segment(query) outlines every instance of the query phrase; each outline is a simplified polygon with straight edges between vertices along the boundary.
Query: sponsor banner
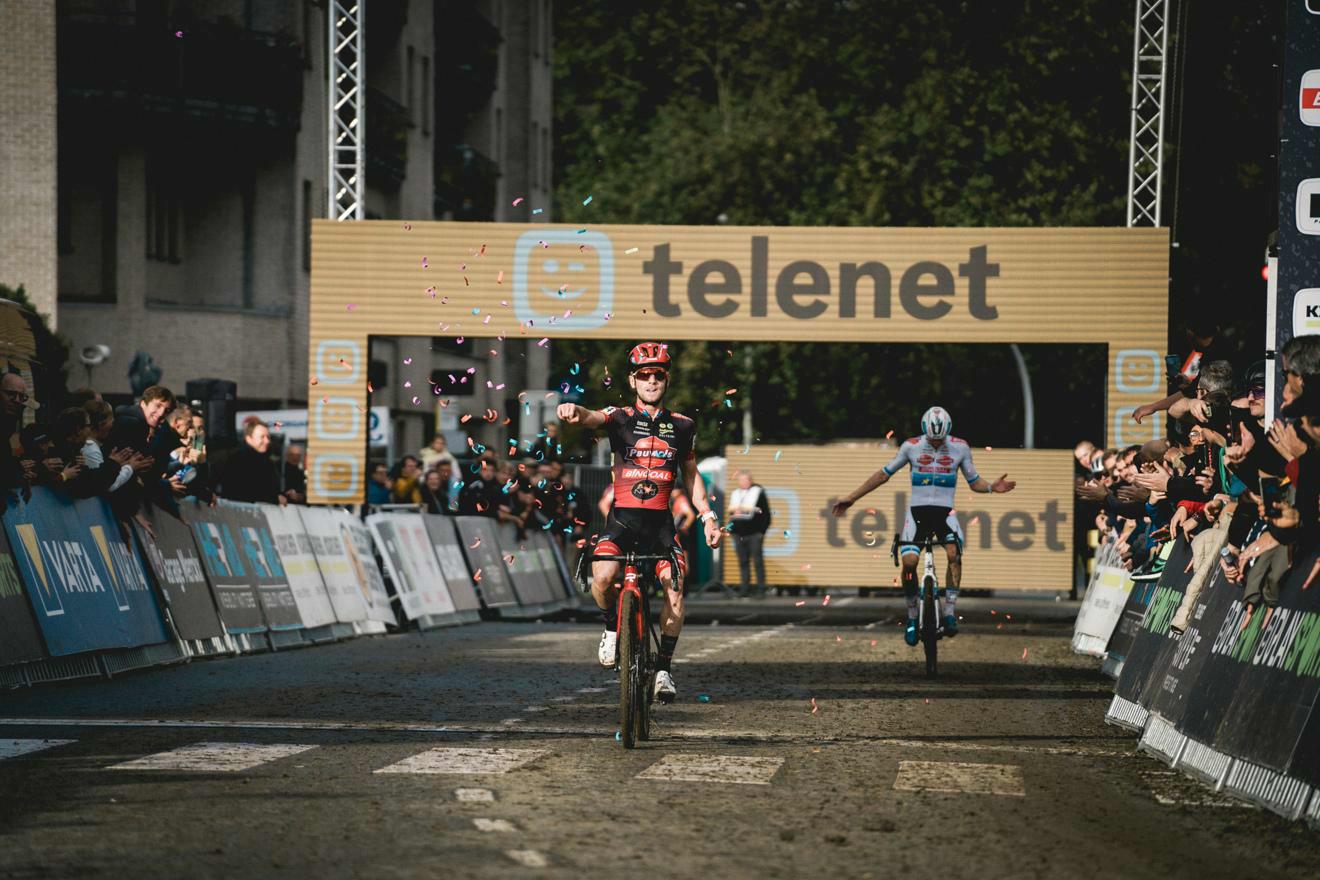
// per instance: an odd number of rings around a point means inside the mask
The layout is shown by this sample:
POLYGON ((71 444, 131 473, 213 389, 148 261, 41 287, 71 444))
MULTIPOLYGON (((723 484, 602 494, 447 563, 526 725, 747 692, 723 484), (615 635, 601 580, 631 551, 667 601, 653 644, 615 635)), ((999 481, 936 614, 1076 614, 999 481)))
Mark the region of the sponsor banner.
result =
POLYGON ((478 516, 459 516, 453 518, 465 557, 483 604, 489 607, 511 606, 517 604, 518 600, 500 552, 494 519, 478 516))
POLYGON ((380 513, 367 517, 367 524, 375 538, 405 614, 412 621, 424 616, 452 614, 456 608, 438 564, 421 513, 380 513))
POLYGON ((1118 675, 1113 670, 1121 671, 1134 642, 1152 598, 1158 586, 1158 580, 1133 582, 1116 625, 1105 648, 1105 669, 1107 674, 1118 675))
POLYGON ((1179 539, 1167 559, 1148 608, 1128 654, 1114 692, 1128 701, 1149 707, 1151 681, 1158 688, 1160 674, 1168 663, 1178 639, 1169 626, 1180 604, 1191 577, 1185 570, 1192 557, 1190 543, 1179 539))
POLYGON ((1236 693, 1220 725, 1214 744, 1219 751, 1283 772, 1289 771, 1304 729, 1320 695, 1320 590, 1302 588, 1320 557, 1314 550, 1308 557, 1298 557, 1282 583, 1278 607, 1258 610, 1255 616, 1263 618, 1259 628, 1247 628, 1256 633, 1254 640, 1239 639, 1229 656, 1244 666, 1236 693))
POLYGON ((294 629, 302 626, 296 603, 287 581, 267 523, 255 505, 223 501, 212 507, 186 499, 179 504, 184 521, 191 527, 227 631, 234 633, 254 632, 266 629, 294 629))
MULTIPOLYGON (((730 483, 739 469, 747 469, 766 490, 773 518, 763 544, 768 584, 843 587, 897 587, 898 573, 891 556, 891 538, 902 530, 911 493, 910 472, 907 468, 857 503, 840 519, 830 513, 833 504, 894 458, 897 446, 877 443, 797 446, 729 447, 726 451, 730 483)), ((976 470, 990 482, 1006 472, 1018 487, 1009 494, 973 494, 960 475, 954 508, 966 538, 962 588, 1065 591, 1071 587, 1073 460, 1070 450, 992 450, 972 446, 972 457, 976 470)), ((736 554, 729 539, 723 554, 725 583, 738 581, 736 554)))
POLYGON ((518 598, 519 604, 527 606, 549 603, 558 598, 542 572, 542 562, 535 550, 531 549, 527 540, 519 541, 515 526, 505 523, 497 527, 500 552, 518 598))
POLYGON ((1097 556, 1092 578, 1076 620, 1072 647, 1075 652, 1096 656, 1103 654, 1133 590, 1133 583, 1128 572, 1116 564, 1117 558, 1111 544, 1107 544, 1097 556))
MULTIPOLYGON (((1285 38, 1283 42, 1283 81, 1278 172, 1279 176, 1277 226, 1278 261, 1274 268, 1276 291, 1275 311, 1268 328, 1276 335, 1267 346, 1273 355, 1293 337, 1320 333, 1320 17, 1309 9, 1315 0, 1290 0, 1286 5, 1285 38)), ((1275 389, 1283 387, 1282 365, 1275 359, 1275 389)))
POLYGON ((14 500, 3 515, 4 526, 17 567, 27 590, 49 654, 57 656, 102 649, 134 647, 165 642, 168 638, 159 608, 137 555, 128 547, 106 501, 100 498, 74 500, 43 487, 35 487, 29 501, 14 500))
POLYGON ((3 529, 0 529, 0 666, 45 658, 46 654, 38 631, 29 600, 3 529))
POLYGON ((134 526, 143 554, 154 577, 179 637, 185 639, 207 639, 223 636, 223 629, 204 567, 191 530, 185 523, 152 504, 144 514, 154 536, 150 535, 135 521, 134 526))
POLYGON ((310 538, 295 507, 260 503, 259 507, 269 527, 303 625, 309 628, 324 626, 334 622, 336 617, 316 561, 310 538))
POLYGON ((1188 692, 1178 730, 1199 743, 1214 744, 1220 726, 1236 695, 1246 665, 1234 655, 1243 652, 1249 657, 1259 639, 1264 614, 1250 614, 1241 600, 1242 590, 1240 585, 1229 585, 1232 593, 1228 609, 1215 632, 1206 634, 1213 638, 1194 687, 1188 692))
POLYGON ((455 525, 451 516, 432 514, 422 514, 424 523, 443 576, 456 609, 460 611, 479 610, 480 604, 472 578, 465 559, 455 525))
POLYGON ((535 552, 539 560, 540 567, 556 598, 573 598, 575 592, 570 584, 567 567, 563 560, 558 544, 545 531, 535 531, 529 534, 529 545, 535 552))
MULTIPOLYGON (((364 622, 369 619, 369 604, 373 599, 365 576, 360 577, 355 567, 356 551, 347 549, 353 542, 353 535, 347 528, 346 517, 351 518, 347 512, 330 508, 298 506, 296 510, 311 545, 315 561, 337 620, 344 623, 364 622)), ((388 596, 384 601, 388 609, 388 596)))
MULTIPOLYGON (((1163 419, 1157 415, 1139 425, 1126 417, 1134 407, 1162 395, 1167 328, 1169 231, 1155 228, 876 228, 681 226, 569 226, 484 223, 479 228, 486 269, 450 299, 458 312, 504 300, 512 304, 489 328, 490 335, 524 333, 553 338, 779 341, 1098 343, 1108 346, 1106 445, 1119 447, 1163 436, 1163 419), (1095 321, 1093 303, 1102 300, 1122 321, 1095 321)), ((418 335, 417 292, 434 283, 429 265, 456 265, 468 259, 476 226, 454 222, 416 222, 407 230, 392 221, 312 223, 309 373, 320 385, 309 415, 309 492, 314 502, 363 501, 367 428, 368 336, 418 335), (426 260, 381 259, 388 253, 424 253, 426 260)))
POLYGON ((1154 692, 1150 698, 1149 709, 1180 729, 1191 695, 1206 684, 1203 675, 1211 649, 1235 598, 1241 595, 1241 587, 1229 582, 1215 559, 1213 571, 1191 608, 1187 628, 1179 639, 1169 662, 1159 675, 1159 680, 1150 682, 1154 692))
POLYGON ((377 562, 375 546, 371 533, 365 524, 353 515, 343 512, 344 527, 351 540, 343 540, 342 546, 350 561, 351 566, 360 583, 365 584, 364 591, 369 597, 369 620, 397 626, 398 622, 382 573, 377 562))

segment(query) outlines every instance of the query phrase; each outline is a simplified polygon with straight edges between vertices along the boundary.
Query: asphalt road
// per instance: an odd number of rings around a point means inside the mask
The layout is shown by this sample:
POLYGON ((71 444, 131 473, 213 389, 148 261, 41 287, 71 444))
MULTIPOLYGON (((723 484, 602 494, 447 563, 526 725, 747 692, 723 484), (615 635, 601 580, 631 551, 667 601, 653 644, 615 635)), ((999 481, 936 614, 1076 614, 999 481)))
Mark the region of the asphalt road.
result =
POLYGON ((941 679, 925 680, 917 649, 904 647, 895 621, 815 626, 799 620, 747 626, 693 625, 681 640, 676 674, 681 701, 657 710, 657 738, 627 752, 615 741, 617 684, 593 663, 598 629, 583 624, 492 624, 375 638, 265 655, 205 661, 98 681, 0 694, 0 877, 503 877, 516 876, 803 877, 1312 877, 1320 875, 1320 834, 1211 793, 1134 751, 1134 738, 1102 722, 1111 689, 1092 661, 1069 653, 1067 624, 986 618, 943 646, 941 679))

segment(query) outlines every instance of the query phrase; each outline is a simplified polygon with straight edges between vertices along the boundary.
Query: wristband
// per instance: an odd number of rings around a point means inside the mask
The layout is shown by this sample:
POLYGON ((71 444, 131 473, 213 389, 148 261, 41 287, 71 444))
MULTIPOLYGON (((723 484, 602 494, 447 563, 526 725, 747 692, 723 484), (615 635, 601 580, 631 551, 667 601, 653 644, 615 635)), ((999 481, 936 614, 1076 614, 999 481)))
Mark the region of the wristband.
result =
POLYGON ((713 510, 709 510, 702 514, 701 513, 700 519, 704 522, 710 522, 716 520, 716 515, 713 510))

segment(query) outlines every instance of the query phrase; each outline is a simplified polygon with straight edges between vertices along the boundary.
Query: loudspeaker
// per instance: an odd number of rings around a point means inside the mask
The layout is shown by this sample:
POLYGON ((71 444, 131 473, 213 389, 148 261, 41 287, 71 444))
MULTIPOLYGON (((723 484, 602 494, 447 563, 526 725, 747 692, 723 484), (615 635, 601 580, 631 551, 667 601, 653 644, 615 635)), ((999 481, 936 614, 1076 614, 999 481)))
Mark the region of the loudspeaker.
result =
POLYGON ((238 440, 236 421, 236 383, 229 380, 207 378, 186 381, 186 401, 199 401, 201 413, 204 417, 207 445, 216 447, 235 446, 238 440))

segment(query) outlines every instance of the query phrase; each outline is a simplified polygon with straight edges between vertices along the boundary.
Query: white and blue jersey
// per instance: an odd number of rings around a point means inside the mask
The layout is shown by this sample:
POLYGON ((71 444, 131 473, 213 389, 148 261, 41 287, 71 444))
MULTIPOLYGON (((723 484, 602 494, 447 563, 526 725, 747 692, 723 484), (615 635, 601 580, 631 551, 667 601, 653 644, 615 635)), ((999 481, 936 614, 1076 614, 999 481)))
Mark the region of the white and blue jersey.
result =
POLYGON ((911 489, 910 506, 934 506, 953 508, 957 482, 957 473, 961 470, 969 485, 980 479, 973 464, 969 445, 963 440, 949 436, 938 449, 924 435, 905 440, 892 461, 883 469, 891 478, 906 465, 911 468, 911 489))

